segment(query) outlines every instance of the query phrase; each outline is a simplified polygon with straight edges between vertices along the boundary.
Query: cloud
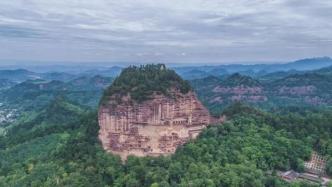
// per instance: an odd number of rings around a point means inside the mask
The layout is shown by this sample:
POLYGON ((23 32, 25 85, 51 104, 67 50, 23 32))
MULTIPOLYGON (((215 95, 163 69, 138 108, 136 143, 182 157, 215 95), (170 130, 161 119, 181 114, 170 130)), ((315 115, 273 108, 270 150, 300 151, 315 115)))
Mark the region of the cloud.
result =
POLYGON ((73 0, 69 1, 61 0, 2 0, 0 4, 0 43, 8 48, 0 53, 0 59, 11 59, 30 60, 41 59, 51 61, 63 60, 70 61, 134 61, 187 62, 216 62, 270 60, 286 60, 314 56, 332 56, 332 37, 331 33, 332 25, 332 1, 319 0, 315 1, 291 0, 192 0, 120 0, 116 1, 100 0, 73 0))
POLYGON ((1 26, 0 24, 0 37, 9 38, 37 38, 37 39, 43 36, 42 32, 33 29, 21 27, 9 26, 5 26, 7 25, 1 26))

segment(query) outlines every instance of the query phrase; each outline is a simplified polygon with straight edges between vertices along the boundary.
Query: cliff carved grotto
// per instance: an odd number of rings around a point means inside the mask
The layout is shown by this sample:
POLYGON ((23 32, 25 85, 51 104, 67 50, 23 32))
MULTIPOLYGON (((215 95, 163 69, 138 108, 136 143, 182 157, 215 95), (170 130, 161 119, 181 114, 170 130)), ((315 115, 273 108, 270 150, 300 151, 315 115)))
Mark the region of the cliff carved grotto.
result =
POLYGON ((194 138, 209 124, 218 122, 217 120, 211 117, 208 111, 196 97, 192 90, 185 94, 175 91, 172 92, 173 97, 168 97, 161 94, 153 94, 152 98, 141 103, 137 103, 132 101, 129 96, 122 97, 121 104, 114 105, 116 102, 111 98, 107 104, 100 107, 99 114, 99 122, 100 126, 99 137, 102 143, 104 149, 120 156, 124 161, 128 155, 143 156, 153 156, 166 155, 174 153, 179 145, 182 145, 192 138, 194 138))

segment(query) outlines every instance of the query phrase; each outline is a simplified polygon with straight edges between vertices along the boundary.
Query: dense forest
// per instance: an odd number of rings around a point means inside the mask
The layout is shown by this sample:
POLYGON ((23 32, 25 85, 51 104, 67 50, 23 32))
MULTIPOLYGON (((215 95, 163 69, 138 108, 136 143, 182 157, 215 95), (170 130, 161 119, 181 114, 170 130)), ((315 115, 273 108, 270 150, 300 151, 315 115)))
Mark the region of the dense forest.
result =
MULTIPOLYGON (((332 156, 332 128, 330 123, 332 119, 332 112, 328 110, 324 111, 311 109, 301 110, 294 108, 281 110, 269 113, 240 104, 235 104, 225 110, 224 114, 230 119, 223 125, 210 126, 201 134, 199 138, 188 143, 182 147, 172 156, 153 158, 143 158, 131 157, 124 163, 117 157, 103 151, 97 137, 98 129, 97 116, 95 111, 69 103, 64 97, 57 97, 46 109, 32 116, 26 116, 16 123, 0 140, 0 186, 126 186, 130 187, 149 186, 278 186, 311 186, 311 185, 299 182, 289 184, 279 179, 276 175, 276 170, 294 169, 298 171, 303 171, 303 162, 309 158, 312 151, 317 149, 322 155, 332 156)), ((331 175, 331 159, 327 170, 331 175)))
MULTIPOLYGON (((98 139, 99 129, 96 106, 103 89, 109 85, 113 78, 95 77, 78 77, 67 82, 36 80, 23 82, 5 89, 1 93, 4 101, 11 106, 19 106, 23 109, 17 119, 0 126, 0 186, 97 186, 140 187, 195 186, 228 187, 239 186, 248 187, 253 186, 285 187, 316 186, 302 181, 290 183, 280 179, 278 172, 292 169, 299 172, 304 171, 304 162, 308 160, 314 151, 328 158, 326 173, 332 176, 332 109, 327 106, 318 107, 311 105, 276 105, 267 109, 258 105, 234 103, 223 106, 209 102, 205 102, 211 113, 228 116, 226 123, 210 126, 204 130, 197 139, 189 142, 179 148, 176 153, 170 156, 138 158, 131 156, 124 162, 118 157, 104 151, 98 139)), ((105 91, 104 97, 129 95, 138 102, 146 100, 155 92, 169 95, 170 88, 178 88, 183 94, 199 86, 198 96, 203 99, 212 96, 210 91, 217 87, 235 87, 241 85, 246 85, 252 88, 259 87, 264 84, 269 86, 282 85, 284 80, 290 86, 306 83, 314 84, 321 90, 320 97, 329 92, 330 86, 321 75, 330 76, 330 69, 319 70, 319 77, 316 72, 305 81, 300 81, 305 74, 287 75, 281 79, 270 79, 272 83, 237 74, 222 78, 212 76, 189 83, 163 65, 147 65, 139 67, 134 66, 124 69, 120 76, 114 79, 114 84, 105 91)))
POLYGON ((139 67, 135 66, 131 66, 124 69, 120 75, 114 80, 112 84, 105 92, 102 100, 102 104, 108 96, 114 96, 121 97, 125 95, 130 94, 131 98, 136 101, 141 102, 148 99, 154 92, 159 93, 166 95, 170 95, 170 88, 175 88, 179 90, 183 93, 186 93, 192 89, 188 81, 183 80, 180 76, 176 74, 174 70, 167 69, 164 64, 150 64, 146 65, 142 65, 139 67))

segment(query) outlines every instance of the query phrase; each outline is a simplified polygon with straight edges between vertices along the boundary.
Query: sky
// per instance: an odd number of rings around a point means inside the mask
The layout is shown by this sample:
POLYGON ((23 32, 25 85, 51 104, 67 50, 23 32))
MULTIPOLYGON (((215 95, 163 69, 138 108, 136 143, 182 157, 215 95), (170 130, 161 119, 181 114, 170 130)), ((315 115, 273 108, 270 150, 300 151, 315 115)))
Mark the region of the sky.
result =
POLYGON ((45 63, 66 62, 111 62, 115 63, 132 62, 149 63, 153 62, 172 63, 192 63, 261 62, 288 61, 304 58, 323 56, 332 56, 332 0, 0 0, 0 63, 15 61, 41 62, 45 63))

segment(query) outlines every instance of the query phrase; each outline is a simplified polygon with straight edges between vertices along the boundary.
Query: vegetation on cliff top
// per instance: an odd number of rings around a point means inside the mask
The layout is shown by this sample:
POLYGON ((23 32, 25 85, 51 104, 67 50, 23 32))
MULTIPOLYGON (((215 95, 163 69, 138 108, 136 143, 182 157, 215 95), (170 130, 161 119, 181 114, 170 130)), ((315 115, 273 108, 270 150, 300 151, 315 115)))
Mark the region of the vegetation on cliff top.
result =
POLYGON ((160 93, 166 95, 170 95, 170 88, 175 88, 179 90, 184 94, 191 90, 191 86, 188 82, 184 80, 172 70, 166 68, 165 64, 151 64, 147 65, 143 65, 139 67, 135 66, 131 66, 123 70, 121 74, 115 79, 113 83, 105 92, 102 101, 103 104, 109 96, 115 96, 119 101, 122 96, 129 94, 134 101, 141 102, 146 100, 155 92, 160 93))

